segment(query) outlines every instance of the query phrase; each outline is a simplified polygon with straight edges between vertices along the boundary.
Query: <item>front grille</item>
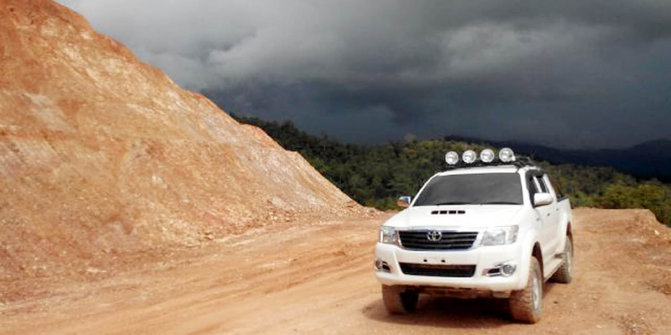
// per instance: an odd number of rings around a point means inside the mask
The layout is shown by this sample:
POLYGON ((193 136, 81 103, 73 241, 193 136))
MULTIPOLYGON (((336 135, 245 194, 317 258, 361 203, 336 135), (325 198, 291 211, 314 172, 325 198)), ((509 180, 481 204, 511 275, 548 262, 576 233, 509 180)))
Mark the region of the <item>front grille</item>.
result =
POLYGON ((399 234, 401 244, 404 248, 412 250, 462 250, 471 248, 477 238, 478 232, 466 232, 444 231, 440 231, 440 238, 435 238, 438 231, 426 230, 413 230, 411 231, 400 231, 399 234), (433 233, 433 236, 429 235, 433 233))
POLYGON ((471 277, 475 274, 476 265, 431 265, 407 263, 400 263, 401 271, 407 275, 427 276, 444 277, 471 277))

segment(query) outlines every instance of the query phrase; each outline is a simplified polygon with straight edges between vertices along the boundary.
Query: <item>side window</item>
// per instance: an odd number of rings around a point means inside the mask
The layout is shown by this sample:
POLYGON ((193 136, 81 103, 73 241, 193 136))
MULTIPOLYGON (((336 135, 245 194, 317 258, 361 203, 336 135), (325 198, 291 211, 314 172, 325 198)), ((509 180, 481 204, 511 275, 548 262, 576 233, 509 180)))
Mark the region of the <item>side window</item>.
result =
POLYGON ((559 199, 563 199, 565 197, 560 187, 560 184, 557 183, 556 179, 553 178, 548 175, 546 175, 549 181, 551 186, 555 193, 557 198, 559 199))
POLYGON ((528 187, 529 192, 531 197, 533 198, 534 194, 539 192, 540 188, 537 181, 535 177, 531 176, 532 177, 529 177, 527 181, 528 187))
POLYGON ((539 185, 539 189, 544 193, 545 193, 549 192, 544 180, 541 176, 537 176, 533 179, 535 179, 537 185, 539 185))

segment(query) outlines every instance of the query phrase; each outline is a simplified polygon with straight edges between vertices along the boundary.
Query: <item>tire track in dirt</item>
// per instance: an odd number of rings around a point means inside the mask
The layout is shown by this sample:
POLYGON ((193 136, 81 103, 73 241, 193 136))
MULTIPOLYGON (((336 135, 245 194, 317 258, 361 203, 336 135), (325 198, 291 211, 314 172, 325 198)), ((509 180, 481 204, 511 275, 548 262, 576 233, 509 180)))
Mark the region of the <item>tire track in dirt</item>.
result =
POLYGON ((668 287, 671 269, 671 234, 668 228, 656 223, 649 212, 642 210, 612 210, 576 209, 574 231, 576 251, 574 282, 568 285, 548 284, 545 289, 543 320, 535 325, 515 324, 508 320, 505 302, 500 300, 463 300, 421 296, 416 314, 401 316, 388 316, 382 305, 379 286, 372 272, 373 249, 377 227, 387 216, 360 220, 354 219, 318 224, 308 222, 288 224, 281 228, 266 229, 233 238, 197 251, 171 266, 159 268, 146 267, 97 282, 65 284, 59 295, 0 306, 0 333, 180 333, 202 334, 225 333, 293 333, 376 334, 398 333, 419 334, 514 334, 530 332, 549 334, 671 334, 671 297, 668 287))

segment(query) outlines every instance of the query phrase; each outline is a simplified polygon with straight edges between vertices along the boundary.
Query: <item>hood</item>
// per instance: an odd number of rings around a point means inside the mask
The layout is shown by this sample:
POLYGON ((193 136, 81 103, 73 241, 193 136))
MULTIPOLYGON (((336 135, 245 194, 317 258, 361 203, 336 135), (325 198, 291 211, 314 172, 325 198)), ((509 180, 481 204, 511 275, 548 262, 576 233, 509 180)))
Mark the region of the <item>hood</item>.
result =
POLYGON ((400 212, 388 220, 385 225, 401 228, 411 228, 431 227, 450 228, 502 226, 511 224, 515 217, 522 209, 523 205, 460 205, 458 206, 420 206, 408 208, 400 212), (436 211, 441 212, 447 211, 447 214, 434 214, 436 211))

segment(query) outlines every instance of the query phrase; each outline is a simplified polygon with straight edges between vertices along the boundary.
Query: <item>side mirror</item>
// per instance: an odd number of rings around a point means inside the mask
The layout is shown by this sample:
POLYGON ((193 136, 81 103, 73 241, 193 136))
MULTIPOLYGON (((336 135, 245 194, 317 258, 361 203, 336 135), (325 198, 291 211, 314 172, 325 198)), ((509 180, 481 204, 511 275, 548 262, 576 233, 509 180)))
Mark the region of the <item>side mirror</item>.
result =
POLYGON ((552 195, 549 193, 537 193, 535 194, 534 195, 534 206, 538 207, 539 206, 543 206, 547 205, 552 204, 553 200, 552 195))
POLYGON ((410 196, 401 196, 397 201, 397 206, 404 208, 405 208, 409 207, 412 200, 412 197, 410 196))

